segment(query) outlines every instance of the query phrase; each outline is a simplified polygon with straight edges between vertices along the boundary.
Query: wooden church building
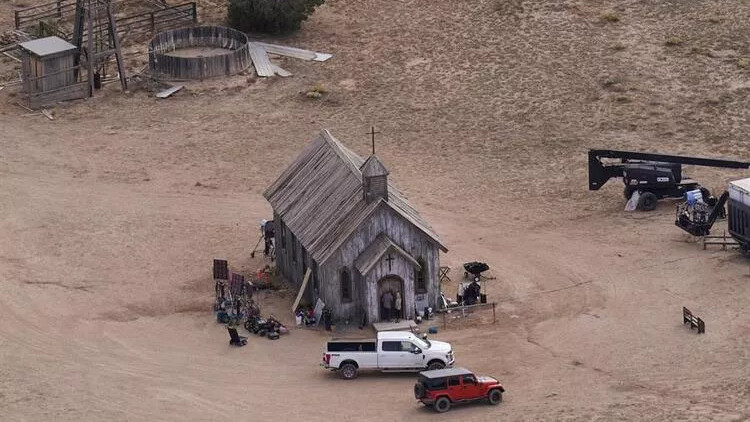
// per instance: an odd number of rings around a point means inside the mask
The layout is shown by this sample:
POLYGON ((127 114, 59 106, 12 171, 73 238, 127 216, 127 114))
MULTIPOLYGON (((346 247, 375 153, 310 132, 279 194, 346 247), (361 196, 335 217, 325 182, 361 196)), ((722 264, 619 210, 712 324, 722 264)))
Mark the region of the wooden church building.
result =
POLYGON ((303 296, 313 305, 319 297, 333 312, 335 318, 359 323, 364 316, 369 324, 387 319, 382 300, 386 291, 390 291, 392 297, 401 297, 400 308, 405 319, 413 319, 416 313, 428 306, 435 308, 439 297, 439 252, 447 250, 428 222, 407 202, 406 197, 389 182, 387 169, 375 155, 363 159, 324 130, 308 143, 296 159, 264 193, 274 211, 276 265, 278 270, 290 282, 300 288, 307 268, 312 270, 303 296))

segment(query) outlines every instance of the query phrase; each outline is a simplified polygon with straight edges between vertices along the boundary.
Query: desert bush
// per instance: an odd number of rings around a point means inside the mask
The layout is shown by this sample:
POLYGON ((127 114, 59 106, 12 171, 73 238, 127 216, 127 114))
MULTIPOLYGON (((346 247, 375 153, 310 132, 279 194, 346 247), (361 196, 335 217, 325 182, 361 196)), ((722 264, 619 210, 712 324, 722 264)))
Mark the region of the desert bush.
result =
POLYGON ((665 41, 665 45, 670 47, 682 45, 684 41, 683 42, 682 38, 676 36, 672 36, 665 41))
POLYGON ((616 13, 612 12, 607 12, 602 15, 602 20, 606 22, 615 23, 620 21, 620 18, 616 13))
POLYGON ((325 90, 321 84, 318 84, 306 92, 306 94, 305 94, 307 98, 316 99, 321 98, 327 91, 325 90))
POLYGON ((610 87, 621 84, 624 82, 623 78, 619 76, 610 76, 605 79, 601 84, 605 87, 610 87))
POLYGON ((241 31, 277 34, 291 32, 299 29, 302 21, 306 20, 314 11, 316 7, 322 5, 325 0, 230 0, 227 12, 228 22, 230 26, 241 31))

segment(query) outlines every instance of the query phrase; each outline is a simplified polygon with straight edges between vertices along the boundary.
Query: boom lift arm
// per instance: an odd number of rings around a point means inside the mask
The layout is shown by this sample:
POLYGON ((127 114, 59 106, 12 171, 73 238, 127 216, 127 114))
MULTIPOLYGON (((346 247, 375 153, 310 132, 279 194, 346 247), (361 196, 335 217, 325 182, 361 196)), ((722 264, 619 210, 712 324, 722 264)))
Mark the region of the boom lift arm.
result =
MULTIPOLYGON (((745 169, 750 168, 750 162, 730 160, 693 157, 624 151, 592 149, 588 152, 589 172, 589 190, 598 190, 612 177, 624 177, 628 168, 633 168, 645 164, 655 165, 664 164, 694 165, 701 166, 745 169), (620 163, 603 163, 601 158, 620 159, 620 163)), ((680 183, 681 174, 675 174, 673 182, 680 183)))

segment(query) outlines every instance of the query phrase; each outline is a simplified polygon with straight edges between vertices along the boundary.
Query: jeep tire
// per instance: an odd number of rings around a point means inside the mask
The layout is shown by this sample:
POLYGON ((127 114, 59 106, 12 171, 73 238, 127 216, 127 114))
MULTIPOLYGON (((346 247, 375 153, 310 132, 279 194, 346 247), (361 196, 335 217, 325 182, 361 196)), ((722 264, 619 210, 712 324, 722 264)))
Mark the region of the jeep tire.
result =
POLYGON ((414 394, 416 399, 421 399, 423 398, 425 393, 425 389, 422 383, 419 382, 414 385, 414 394))
POLYGON ((494 389, 490 390, 487 397, 488 399, 489 404, 494 405, 496 405, 502 402, 502 392, 498 389, 494 389))
POLYGON ((451 402, 450 401, 447 397, 443 396, 436 400, 433 406, 435 411, 439 413, 443 413, 448 411, 449 410, 451 406, 451 402))
POLYGON ((436 360, 430 362, 427 367, 427 370, 437 370, 445 368, 445 364, 442 362, 438 360, 436 360))
POLYGON ((339 370, 340 374, 343 379, 350 380, 356 378, 358 370, 355 364, 351 363, 345 363, 340 366, 339 370))

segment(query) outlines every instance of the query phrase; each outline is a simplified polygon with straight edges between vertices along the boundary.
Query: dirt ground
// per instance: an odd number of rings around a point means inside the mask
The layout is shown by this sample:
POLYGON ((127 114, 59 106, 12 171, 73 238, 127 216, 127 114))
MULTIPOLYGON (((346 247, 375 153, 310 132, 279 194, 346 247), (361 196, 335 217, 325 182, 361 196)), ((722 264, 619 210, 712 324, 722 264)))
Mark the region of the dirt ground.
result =
MULTIPOLYGON (((586 150, 594 147, 747 159, 750 76, 750 4, 740 0, 703 1, 481 0, 438 1, 330 0, 295 35, 264 40, 331 53, 335 56, 323 63, 277 59, 293 77, 258 79, 249 74, 192 84, 165 101, 142 89, 122 94, 115 82, 92 98, 51 107, 55 121, 17 107, 18 86, 0 90, 0 413, 4 421, 195 420, 433 420, 439 417, 412 399, 413 375, 366 374, 348 383, 318 367, 327 333, 297 328, 277 342, 251 337, 247 348, 229 348, 226 333, 210 312, 212 300, 211 260, 224 257, 235 270, 249 273, 264 264, 261 258, 250 259, 259 221, 272 213, 261 194, 315 133, 325 127, 359 154, 368 154, 370 126, 378 129, 377 150, 395 182, 430 222, 450 250, 440 261, 453 268, 446 292, 453 294, 463 261, 487 261, 495 278, 486 285, 490 301, 498 301, 498 322, 492 325, 486 312, 441 330, 434 338, 453 342, 458 364, 502 380, 508 391, 501 406, 476 405, 457 407, 441 419, 532 421, 629 420, 750 421, 750 273, 748 260, 734 251, 706 250, 673 225, 674 202, 665 201, 652 213, 624 213, 621 183, 612 180, 600 192, 587 191, 586 150), (680 323, 684 305, 706 320, 707 332, 700 336, 680 323), (318 85, 327 92, 318 100, 303 94, 318 85)), ((693 168, 688 174, 717 191, 729 180, 750 176, 746 171, 693 168)), ((291 324, 293 290, 264 295, 261 306, 291 324)), ((0 0, 0 32, 11 29, 13 12, 21 2, 0 0)), ((143 65, 144 46, 134 46, 127 57, 130 72, 143 65)), ((221 4, 201 1, 202 16, 221 17, 221 4)), ((0 55, 1 75, 13 75, 15 63, 0 55)))

